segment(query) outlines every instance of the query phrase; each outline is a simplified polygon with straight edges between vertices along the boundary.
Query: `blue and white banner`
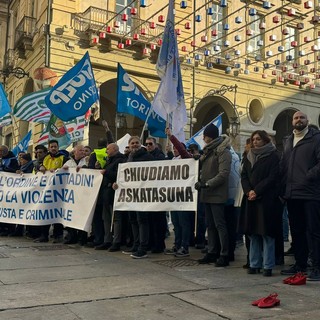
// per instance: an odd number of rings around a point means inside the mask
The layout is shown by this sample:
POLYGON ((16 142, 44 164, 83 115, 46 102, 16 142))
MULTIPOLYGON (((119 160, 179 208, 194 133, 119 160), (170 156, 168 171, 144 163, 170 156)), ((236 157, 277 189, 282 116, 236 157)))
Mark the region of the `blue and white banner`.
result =
POLYGON ((206 127, 210 124, 212 123, 213 124, 217 127, 219 131, 219 135, 223 134, 222 133, 222 120, 221 113, 220 115, 207 124, 206 126, 201 129, 186 142, 186 146, 189 147, 190 144, 198 144, 198 145, 202 150, 205 145, 205 144, 203 140, 203 132, 206 127))
POLYGON ((166 120, 170 114, 170 123, 172 126, 172 132, 180 141, 185 142, 184 126, 187 124, 187 117, 182 80, 178 48, 177 41, 177 37, 175 32, 174 15, 174 0, 170 0, 169 4, 168 13, 165 29, 163 36, 163 42, 159 54, 156 68, 161 81, 157 92, 152 103, 153 110, 166 120))
POLYGON ((69 121, 79 116, 84 115, 87 111, 99 98, 99 97, 88 51, 79 62, 65 74, 51 90, 45 99, 47 106, 58 118, 64 121, 69 121))
POLYGON ((11 108, 8 101, 7 97, 2 84, 0 82, 0 118, 4 117, 6 115, 11 112, 11 108))
POLYGON ((44 174, 20 174, 0 172, 0 222, 6 223, 28 225, 49 225, 55 223, 60 223, 65 226, 87 231, 91 230, 91 224, 97 198, 103 177, 99 170, 82 169, 78 172, 74 169, 59 169, 52 173, 48 171, 44 174))
POLYGON ((32 131, 30 130, 25 136, 12 150, 13 153, 16 157, 19 153, 20 152, 26 152, 28 148, 29 143, 31 138, 32 131))
POLYGON ((143 95, 132 80, 119 63, 118 64, 118 77, 117 100, 117 113, 123 113, 130 114, 139 118, 143 121, 147 121, 149 131, 152 136, 157 137, 166 138, 165 131, 166 121, 157 114, 154 110, 150 110, 151 104, 143 95))

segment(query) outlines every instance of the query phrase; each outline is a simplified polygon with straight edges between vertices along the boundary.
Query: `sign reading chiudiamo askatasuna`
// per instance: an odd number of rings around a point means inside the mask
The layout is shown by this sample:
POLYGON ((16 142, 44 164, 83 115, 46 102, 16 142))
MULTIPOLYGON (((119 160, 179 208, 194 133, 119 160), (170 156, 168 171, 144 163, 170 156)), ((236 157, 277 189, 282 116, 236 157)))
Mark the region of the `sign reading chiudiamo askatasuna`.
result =
POLYGON ((66 226, 82 230, 89 231, 99 190, 102 180, 102 175, 98 170, 82 169, 78 172, 74 169, 65 170, 60 169, 53 173, 49 172, 44 174, 40 173, 34 174, 24 174, 0 173, 0 222, 28 225, 46 225, 54 223, 60 223, 66 226))
POLYGON ((118 189, 116 190, 114 202, 114 210, 127 211, 196 211, 197 207, 197 192, 194 187, 198 179, 198 162, 193 159, 181 159, 177 160, 159 161, 137 162, 127 163, 119 165, 117 178, 118 189))

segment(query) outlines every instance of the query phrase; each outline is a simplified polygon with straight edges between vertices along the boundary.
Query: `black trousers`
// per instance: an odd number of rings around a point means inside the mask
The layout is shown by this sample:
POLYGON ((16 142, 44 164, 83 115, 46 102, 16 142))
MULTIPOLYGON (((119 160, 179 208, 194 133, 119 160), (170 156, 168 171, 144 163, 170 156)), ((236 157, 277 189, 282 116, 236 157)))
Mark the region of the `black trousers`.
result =
POLYGON ((287 204, 291 234, 294 245, 294 251, 296 264, 301 267, 306 267, 309 251, 312 253, 313 265, 315 267, 320 268, 320 201, 309 200, 291 199, 286 202, 287 204), (308 236, 313 250, 309 250, 308 245, 308 236))

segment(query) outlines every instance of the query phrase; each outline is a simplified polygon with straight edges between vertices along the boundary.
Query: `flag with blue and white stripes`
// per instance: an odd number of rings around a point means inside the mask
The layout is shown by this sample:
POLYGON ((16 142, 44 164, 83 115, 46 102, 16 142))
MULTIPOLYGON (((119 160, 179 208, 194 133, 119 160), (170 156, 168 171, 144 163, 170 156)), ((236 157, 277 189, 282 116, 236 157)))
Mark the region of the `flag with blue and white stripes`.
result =
POLYGON ((221 114, 218 116, 201 129, 186 142, 186 144, 187 148, 188 148, 190 144, 198 144, 199 148, 202 149, 205 145, 205 144, 203 140, 203 132, 206 127, 210 124, 212 123, 213 124, 217 127, 219 131, 219 135, 221 135, 222 131, 222 118, 221 114))

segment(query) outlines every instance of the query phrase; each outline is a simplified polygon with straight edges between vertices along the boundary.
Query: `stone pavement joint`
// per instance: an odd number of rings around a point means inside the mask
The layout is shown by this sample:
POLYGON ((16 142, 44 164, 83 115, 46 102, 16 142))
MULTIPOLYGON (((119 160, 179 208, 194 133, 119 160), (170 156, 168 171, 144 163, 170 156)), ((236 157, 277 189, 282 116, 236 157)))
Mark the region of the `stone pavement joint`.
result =
MULTIPOLYGON (((161 254, 150 254, 149 258, 137 261, 118 252, 111 253, 78 246, 67 247, 63 245, 57 250, 35 250, 32 242, 23 238, 0 238, 0 254, 8 257, 0 259, 0 320, 94 320, 107 318, 111 320, 161 320, 165 319, 178 320, 184 319, 211 320, 268 320, 315 320, 319 318, 319 283, 312 283, 302 286, 289 286, 282 283, 284 277, 280 275, 281 266, 275 267, 273 276, 269 278, 261 275, 248 275, 242 267, 246 260, 246 253, 244 245, 236 249, 236 261, 225 268, 217 268, 213 265, 198 265, 195 260, 203 256, 199 250, 190 248, 190 259, 179 259, 161 254), (252 301, 274 292, 278 292, 281 302, 280 306, 270 309, 261 309, 251 306, 252 301)), ((292 263, 292 257, 285 257, 287 266, 292 263)))

